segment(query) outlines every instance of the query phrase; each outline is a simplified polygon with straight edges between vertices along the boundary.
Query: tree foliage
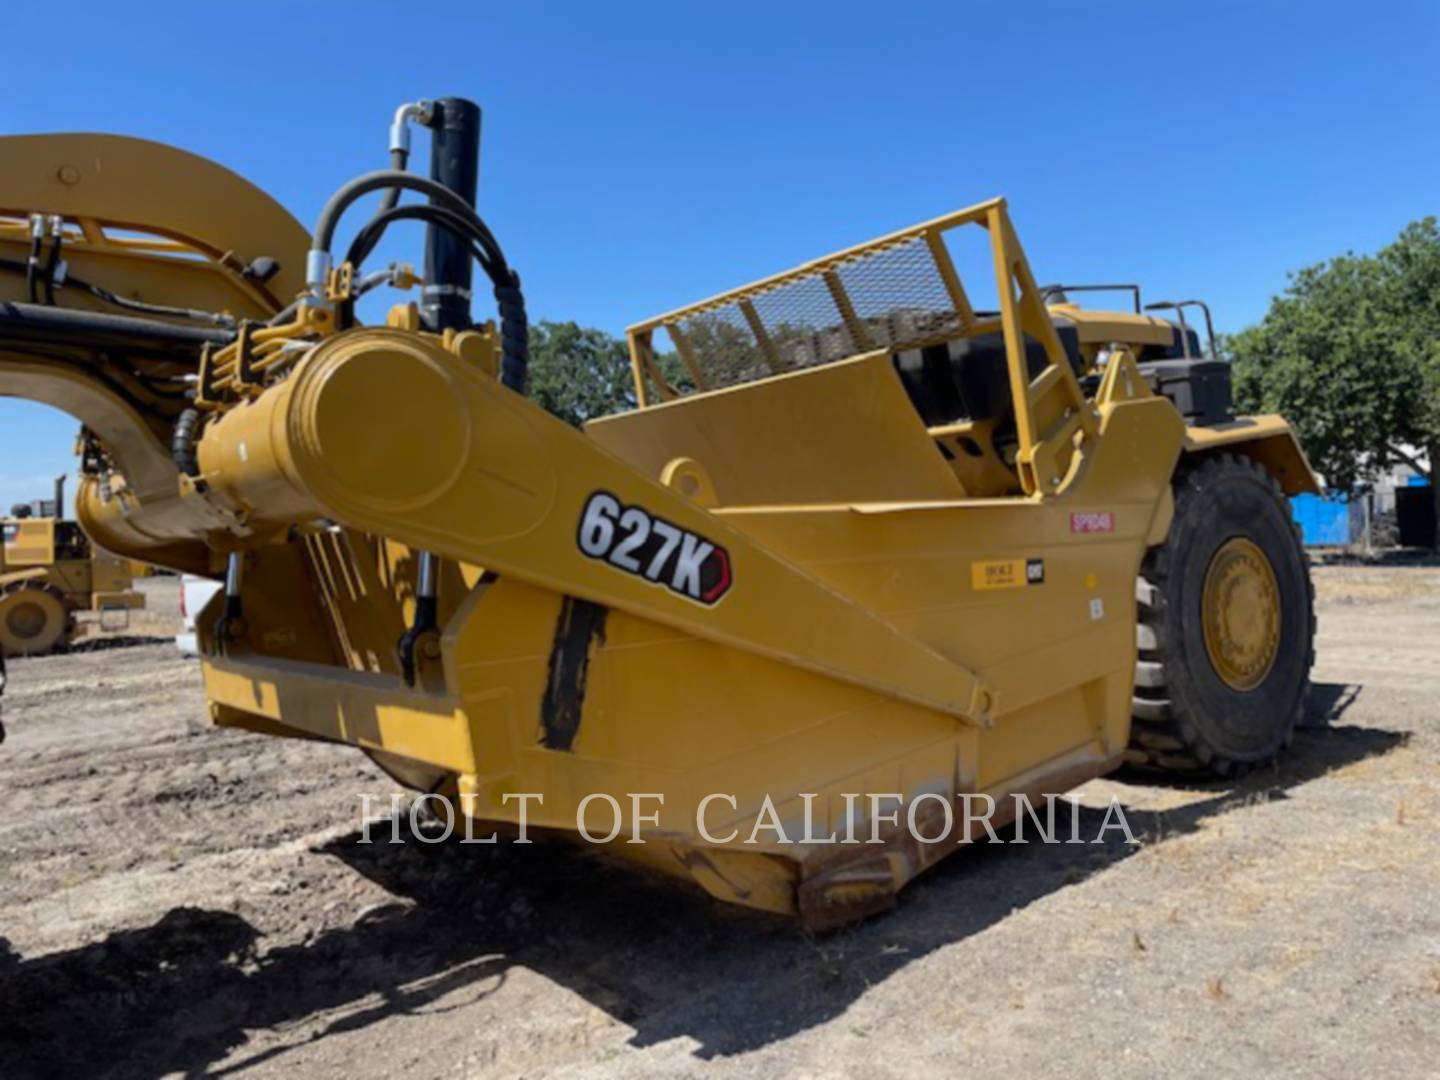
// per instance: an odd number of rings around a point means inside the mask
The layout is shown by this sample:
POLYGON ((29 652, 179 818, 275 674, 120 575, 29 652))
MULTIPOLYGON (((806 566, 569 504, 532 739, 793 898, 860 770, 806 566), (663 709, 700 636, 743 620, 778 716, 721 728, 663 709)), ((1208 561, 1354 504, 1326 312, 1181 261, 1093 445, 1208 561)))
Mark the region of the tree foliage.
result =
POLYGON ((1332 489, 1352 491, 1370 481, 1376 473, 1401 461, 1420 469, 1413 448, 1428 452, 1430 467, 1440 463, 1440 232, 1434 217, 1410 224, 1393 243, 1371 257, 1347 254, 1294 273, 1284 293, 1274 299, 1262 322, 1227 340, 1233 361, 1237 405, 1244 411, 1272 411, 1284 413, 1296 428, 1313 463, 1332 489))
MULTIPOLYGON (((573 322, 542 321, 530 327, 528 394, 548 411, 577 427, 589 420, 637 407, 627 342, 598 329, 581 327, 573 322)), ((654 361, 668 383, 683 394, 696 389, 679 357, 673 351, 655 354, 654 361)))
POLYGON ((530 327, 529 395, 538 403, 557 416, 576 426, 590 419, 636 407, 627 343, 598 329, 580 327, 576 323, 542 321, 530 327))

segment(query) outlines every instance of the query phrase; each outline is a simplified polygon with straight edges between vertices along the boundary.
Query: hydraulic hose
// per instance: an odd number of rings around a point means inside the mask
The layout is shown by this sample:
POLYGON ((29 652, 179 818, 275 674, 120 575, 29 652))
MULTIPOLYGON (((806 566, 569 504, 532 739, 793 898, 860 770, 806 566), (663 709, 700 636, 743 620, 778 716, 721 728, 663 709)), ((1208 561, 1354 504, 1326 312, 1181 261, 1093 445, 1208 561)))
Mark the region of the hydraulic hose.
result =
POLYGON ((192 406, 183 410, 176 420, 173 431, 171 447, 173 460, 178 469, 185 475, 193 477, 201 475, 196 452, 201 417, 198 409, 192 406))
POLYGON ((311 256, 321 253, 327 265, 338 221, 348 207, 365 194, 380 188, 409 189, 431 196, 441 205, 423 204, 396 206, 381 211, 354 237, 346 259, 357 267, 378 243, 385 230, 392 222, 411 218, 433 222, 472 242, 472 253, 491 280, 499 311, 502 349, 501 383, 518 393, 525 393, 528 373, 528 318, 519 276, 509 266, 491 230, 466 202, 438 182, 403 172, 376 172, 354 179, 335 193, 322 211, 316 226, 311 256))
POLYGON ((364 195, 383 188, 408 189, 427 195, 446 208, 465 217, 474 217, 474 211, 464 200, 442 184, 404 171, 381 170, 357 177, 339 188, 322 209, 313 232, 312 250, 328 254, 332 247, 334 234, 340 218, 348 207, 364 195))
POLYGON ((0 341, 10 348, 12 342, 54 342, 57 338, 71 344, 92 348, 123 348, 144 356, 186 353, 207 344, 222 346, 234 341, 234 334, 225 330, 186 326, 132 317, 67 308, 0 301, 0 341))
MULTIPOLYGON (((408 150, 401 148, 393 148, 390 152, 390 171, 406 172, 408 163, 408 150)), ((402 190, 397 187, 390 187, 382 198, 378 212, 382 213, 394 207, 398 202, 402 190)))
MULTIPOLYGON (((412 122, 427 126, 433 118, 433 105, 430 101, 422 100, 417 102, 402 104, 395 111, 390 132, 390 170, 403 172, 407 169, 410 147, 409 126, 412 122)), ((392 208, 397 204, 400 196, 400 188, 390 188, 385 192, 378 211, 383 212, 392 208)))
POLYGON ((493 272, 494 260, 480 246, 479 235, 471 220, 444 208, 427 204, 415 204, 390 208, 379 213, 362 227, 353 240, 344 259, 358 268, 370 255, 390 224, 400 220, 415 219, 437 224, 475 246, 475 258, 489 274, 493 272))
POLYGON ((55 306, 55 276, 56 270, 59 265, 61 248, 63 240, 61 233, 57 231, 53 238, 46 262, 43 279, 45 298, 45 303, 50 306, 55 306))
POLYGON ((287 305, 266 321, 266 326, 275 326, 283 324, 289 321, 299 309, 302 299, 297 299, 287 305))
POLYGON ((518 275, 512 271, 510 284, 495 284, 494 292, 499 311, 502 342, 501 383, 518 394, 525 394, 528 374, 528 318, 518 275))
POLYGON ((24 265, 28 301, 33 304, 38 303, 36 271, 39 267, 41 236, 40 230, 32 228, 32 235, 28 258, 24 265))
POLYGON ((500 260, 498 265, 488 259, 471 221, 440 207, 418 204, 395 207, 378 215, 357 234, 345 258, 354 266, 358 266, 374 247, 389 224, 397 220, 416 219, 434 223, 472 242, 472 253, 491 279, 499 314, 502 348, 501 383, 518 393, 525 393, 528 371, 528 318, 519 276, 505 264, 497 245, 495 251, 500 260))
MULTIPOLYGON (((235 320, 228 315, 200 310, 153 304, 119 296, 100 286, 73 276, 66 276, 64 283, 78 288, 89 293, 104 302, 123 309, 146 314, 184 318, 221 327, 232 328, 235 320)), ((26 274, 30 293, 34 296, 36 283, 29 263, 0 258, 0 270, 26 274)), ((53 292, 48 302, 53 306, 53 292)))
POLYGON ((236 323, 233 317, 220 313, 148 303, 119 296, 103 288, 70 276, 68 283, 83 289, 103 301, 123 309, 154 315, 160 315, 184 318, 231 329, 236 323))

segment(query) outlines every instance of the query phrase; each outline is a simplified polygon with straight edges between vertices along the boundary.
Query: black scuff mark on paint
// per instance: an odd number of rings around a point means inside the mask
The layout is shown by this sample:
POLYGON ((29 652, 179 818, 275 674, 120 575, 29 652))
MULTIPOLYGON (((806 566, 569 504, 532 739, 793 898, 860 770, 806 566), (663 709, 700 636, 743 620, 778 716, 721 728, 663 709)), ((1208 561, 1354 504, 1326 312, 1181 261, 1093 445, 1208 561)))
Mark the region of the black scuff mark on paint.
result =
POLYGON ((601 605, 567 596, 563 601, 557 622, 549 662, 547 682, 541 705, 541 744, 549 749, 569 751, 578 733, 586 694, 591 656, 595 646, 604 644, 608 609, 601 605))

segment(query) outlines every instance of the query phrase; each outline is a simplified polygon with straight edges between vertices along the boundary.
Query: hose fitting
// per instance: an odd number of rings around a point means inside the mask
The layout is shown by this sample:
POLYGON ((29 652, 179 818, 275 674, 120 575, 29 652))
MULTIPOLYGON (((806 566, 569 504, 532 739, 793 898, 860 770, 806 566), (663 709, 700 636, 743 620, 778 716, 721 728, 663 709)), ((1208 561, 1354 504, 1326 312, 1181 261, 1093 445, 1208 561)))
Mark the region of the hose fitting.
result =
POLYGON ((306 291, 316 303, 326 303, 326 287, 333 264, 331 253, 323 248, 313 248, 308 252, 306 264, 306 291))
POLYGON ((396 109, 390 131, 389 149, 391 153, 402 152, 408 156, 411 146, 409 124, 413 122, 422 126, 429 126, 433 119, 433 103, 427 100, 422 100, 418 102, 403 104, 396 109))

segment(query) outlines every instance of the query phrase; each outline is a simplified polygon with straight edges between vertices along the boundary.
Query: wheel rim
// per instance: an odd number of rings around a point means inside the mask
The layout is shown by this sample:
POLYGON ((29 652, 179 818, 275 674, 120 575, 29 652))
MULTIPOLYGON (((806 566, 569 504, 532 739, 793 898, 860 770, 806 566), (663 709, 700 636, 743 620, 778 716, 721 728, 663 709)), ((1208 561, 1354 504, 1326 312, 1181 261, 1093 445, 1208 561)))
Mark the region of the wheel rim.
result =
POLYGON ((1206 649, 1213 669, 1225 684, 1237 691, 1251 691, 1265 680, 1278 656, 1282 622, 1279 589, 1272 566, 1262 550, 1250 540, 1236 537, 1223 544, 1212 557, 1202 590, 1202 619, 1206 649))

